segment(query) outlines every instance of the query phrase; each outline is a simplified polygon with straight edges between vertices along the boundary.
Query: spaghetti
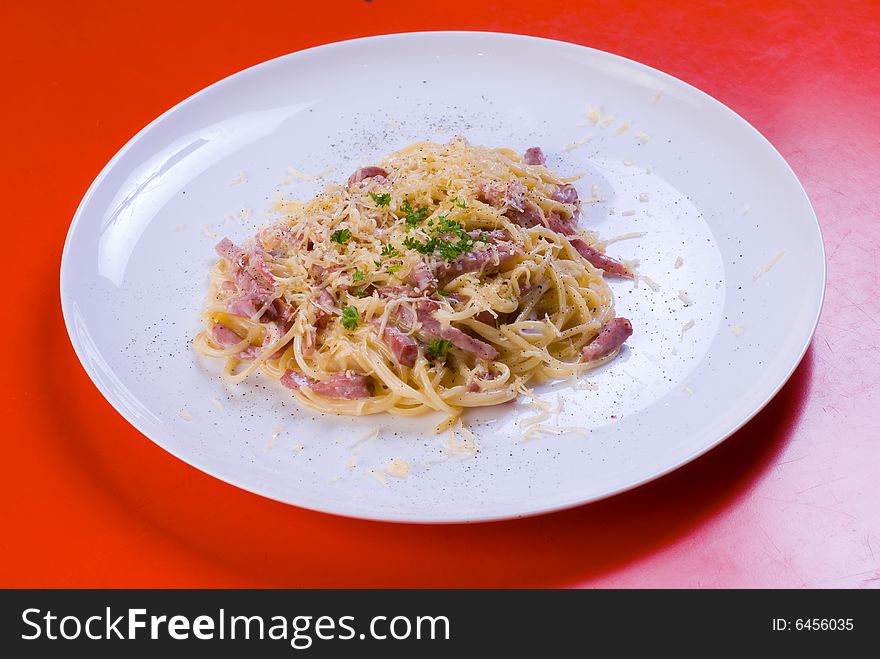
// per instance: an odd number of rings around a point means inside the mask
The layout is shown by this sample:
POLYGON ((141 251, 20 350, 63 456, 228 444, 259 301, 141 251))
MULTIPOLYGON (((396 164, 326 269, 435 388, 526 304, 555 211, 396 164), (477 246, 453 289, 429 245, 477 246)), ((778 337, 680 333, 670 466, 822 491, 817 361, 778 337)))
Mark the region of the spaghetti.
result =
POLYGON ((212 270, 210 294, 202 316, 206 328, 194 340, 198 353, 225 360, 225 377, 236 383, 260 369, 289 388, 302 403, 320 410, 340 414, 360 415, 384 412, 408 416, 439 409, 453 421, 464 408, 498 404, 515 398, 531 383, 574 376, 612 359, 632 330, 628 320, 615 317, 612 295, 603 275, 631 277, 627 266, 605 255, 597 235, 577 227, 581 206, 572 178, 561 178, 546 168, 540 148, 530 149, 522 156, 512 150, 485 148, 456 137, 447 144, 420 142, 396 152, 377 165, 358 169, 344 185, 330 184, 311 201, 284 200, 274 204, 280 220, 260 230, 252 241, 240 248, 226 238, 216 246, 221 258, 212 270))

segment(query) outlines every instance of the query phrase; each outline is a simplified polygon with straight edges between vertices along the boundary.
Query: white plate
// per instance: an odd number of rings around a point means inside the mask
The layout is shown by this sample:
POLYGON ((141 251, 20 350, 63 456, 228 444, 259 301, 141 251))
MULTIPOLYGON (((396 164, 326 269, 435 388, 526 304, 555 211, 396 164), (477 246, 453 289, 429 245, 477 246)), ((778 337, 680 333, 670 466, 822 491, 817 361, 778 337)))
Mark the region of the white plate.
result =
POLYGON ((823 246, 816 218, 803 189, 784 160, 760 134, 725 106, 679 80, 629 60, 580 46, 515 35, 452 32, 392 35, 333 44, 285 56, 238 73, 189 98, 146 127, 115 156, 91 186, 73 220, 62 260, 61 293, 66 324, 78 356, 103 395, 139 430, 175 456, 227 482, 280 501, 338 514, 374 519, 424 522, 488 520, 528 515, 597 500, 663 475, 715 446, 753 416, 787 380, 808 346, 820 312, 825 278, 823 246), (287 167, 342 180, 355 168, 418 139, 446 140, 458 132, 481 144, 522 149, 541 144, 558 172, 586 174, 578 184, 583 199, 595 183, 604 201, 587 207, 585 223, 607 236, 645 230, 644 238, 612 244, 610 255, 641 260, 640 270, 661 287, 614 282, 618 313, 631 318, 636 331, 620 358, 584 379, 594 390, 563 381, 538 390, 559 412, 558 425, 585 428, 586 432, 521 440, 521 427, 534 412, 524 402, 469 413, 466 418, 481 448, 476 457, 453 456, 431 431, 437 418, 333 417, 303 409, 281 387, 265 378, 228 390, 219 377, 219 365, 199 360, 191 349, 215 243, 222 234, 241 241, 268 219, 267 208, 279 190, 309 198, 323 182, 291 180, 287 167), (413 474, 406 480, 383 475, 392 457, 411 462, 413 474), (604 129, 586 118, 591 105, 615 119, 604 129), (593 140, 567 152, 564 147, 589 136, 593 140), (678 292, 684 290, 694 303, 686 307, 678 292), (378 438, 357 441, 378 428, 378 438))

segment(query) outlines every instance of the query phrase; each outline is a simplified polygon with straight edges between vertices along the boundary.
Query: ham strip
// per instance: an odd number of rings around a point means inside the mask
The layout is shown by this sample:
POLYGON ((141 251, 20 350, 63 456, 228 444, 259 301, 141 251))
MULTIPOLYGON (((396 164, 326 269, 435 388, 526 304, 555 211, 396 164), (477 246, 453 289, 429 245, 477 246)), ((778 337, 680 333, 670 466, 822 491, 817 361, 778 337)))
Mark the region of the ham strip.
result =
POLYGON ((330 293, 326 289, 322 289, 315 304, 315 327, 322 329, 326 327, 329 320, 333 314, 333 310, 337 309, 336 301, 330 293))
POLYGON ((589 245, 583 240, 579 238, 574 238, 569 240, 574 248, 589 262, 595 267, 601 269, 607 274, 614 275, 626 278, 633 278, 633 274, 626 265, 606 255, 589 245))
POLYGON ((411 329, 415 327, 416 334, 423 340, 440 339, 448 340, 454 347, 486 360, 495 360, 499 354, 497 350, 489 344, 473 337, 458 329, 450 326, 445 327, 434 317, 434 313, 439 307, 439 303, 426 298, 416 303, 416 314, 407 306, 400 306, 396 311, 396 316, 402 325, 411 329))
POLYGON ((382 182, 388 175, 388 172, 382 168, 377 166, 367 166, 355 170, 349 178, 347 182, 349 187, 370 178, 376 178, 382 182))
POLYGON ((633 334, 632 324, 627 318, 617 317, 611 320, 602 327, 599 333, 592 342, 583 348, 581 362, 589 362, 605 356, 617 349, 633 334))
POLYGON ((464 273, 481 271, 485 274, 496 272, 509 263, 519 257, 521 253, 517 247, 511 243, 501 243, 482 250, 466 253, 438 267, 435 273, 438 281, 442 283, 447 282, 464 273))
POLYGON ((424 262, 418 262, 409 274, 409 279, 417 291, 432 292, 437 289, 438 282, 430 268, 424 262))
POLYGON ((243 339, 233 331, 221 323, 217 323, 212 327, 211 334, 212 340, 223 348, 228 348, 239 344, 243 339))
MULTIPOLYGON (((414 366, 419 353, 418 354, 419 347, 417 342, 411 337, 392 325, 386 325, 383 333, 383 337, 385 341, 389 346, 396 360, 401 364, 410 368, 414 366)), ((372 323, 376 328, 380 327, 381 323, 378 319, 373 319, 372 323)))
POLYGON ((371 393, 371 385, 367 376, 349 371, 334 374, 331 378, 325 381, 316 381, 292 370, 288 369, 280 379, 281 384, 287 388, 298 391, 302 388, 309 388, 319 395, 334 399, 354 400, 369 397, 371 393))

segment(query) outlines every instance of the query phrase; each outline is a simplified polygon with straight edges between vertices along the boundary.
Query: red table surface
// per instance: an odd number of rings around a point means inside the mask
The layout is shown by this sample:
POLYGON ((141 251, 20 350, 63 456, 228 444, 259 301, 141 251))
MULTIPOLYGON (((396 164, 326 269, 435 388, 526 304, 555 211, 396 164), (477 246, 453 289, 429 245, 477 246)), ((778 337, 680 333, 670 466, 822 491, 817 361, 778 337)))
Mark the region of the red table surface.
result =
POLYGON ((879 3, 801 2, 459 2, 421 3, 396 0, 204 4, 156 1, 144 3, 4 3, 0 11, 4 68, 4 283, 3 459, 0 463, 0 586, 13 587, 489 587, 877 587, 880 583, 880 360, 877 331, 880 314, 880 7, 879 3), (499 523, 431 527, 358 521, 298 509, 239 490, 185 465, 131 428, 97 392, 76 359, 64 329, 57 290, 60 256, 69 222, 93 177, 126 141, 159 113, 208 84, 262 60, 319 44, 367 35, 431 29, 465 29, 524 33, 580 43, 641 61, 696 85, 739 113, 770 139, 799 175, 817 211, 826 243, 829 275, 825 307, 812 347, 786 387, 753 421, 717 449, 663 479, 612 499, 550 515, 499 523))

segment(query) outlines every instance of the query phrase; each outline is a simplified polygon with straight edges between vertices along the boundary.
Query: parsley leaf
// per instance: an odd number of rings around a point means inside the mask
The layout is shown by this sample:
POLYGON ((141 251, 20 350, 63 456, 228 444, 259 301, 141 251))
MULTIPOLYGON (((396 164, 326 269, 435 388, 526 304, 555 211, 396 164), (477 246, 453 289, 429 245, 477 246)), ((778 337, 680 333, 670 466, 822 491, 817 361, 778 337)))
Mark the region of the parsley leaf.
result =
POLYGON ((427 346, 427 355, 432 359, 445 358, 452 345, 451 342, 445 339, 432 339, 427 346))
POLYGON ((402 266, 401 264, 395 263, 396 264, 389 265, 387 269, 385 271, 387 274, 392 275, 398 271, 402 266))
POLYGON ((425 220, 430 213, 430 209, 427 207, 423 207, 416 209, 412 208, 410 201, 407 199, 401 204, 400 209, 404 214, 407 232, 425 220))
POLYGON ((461 200, 456 197, 454 197, 450 198, 450 200, 454 205, 460 208, 464 209, 468 207, 465 201, 461 200))
POLYGON ((351 279, 352 283, 358 283, 363 281, 365 277, 365 273, 359 270, 355 270, 355 271, 352 275, 351 279))
POLYGON ((352 235, 349 229, 344 229, 335 231, 331 235, 331 241, 341 244, 343 244, 351 239, 352 235))
POLYGON ((370 197, 372 198, 375 203, 377 207, 385 207, 389 205, 390 201, 390 194, 387 193, 383 194, 370 193, 370 197))
POLYGON ((367 293, 364 289, 358 289, 354 291, 354 295, 358 297, 364 297, 368 294, 367 293))
POLYGON ((450 297, 451 294, 447 292, 441 290, 437 290, 436 293, 441 296, 446 298, 450 297))
POLYGON ((348 330, 354 330, 358 325, 359 314, 357 308, 352 305, 350 305, 343 308, 342 313, 341 322, 344 328, 348 330))
POLYGON ((384 246, 381 251, 381 256, 386 257, 395 257, 399 255, 399 251, 390 244, 384 246))
POLYGON ((413 249, 423 254, 433 254, 436 250, 445 260, 451 260, 464 253, 469 252, 473 249, 474 241, 459 222, 449 219, 444 216, 438 216, 437 222, 430 231, 435 235, 426 242, 421 242, 409 237, 404 240, 403 245, 409 249, 413 249), (458 240, 450 240, 446 239, 450 234, 458 240))

